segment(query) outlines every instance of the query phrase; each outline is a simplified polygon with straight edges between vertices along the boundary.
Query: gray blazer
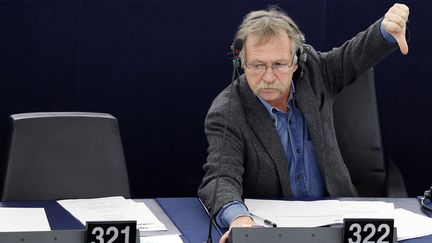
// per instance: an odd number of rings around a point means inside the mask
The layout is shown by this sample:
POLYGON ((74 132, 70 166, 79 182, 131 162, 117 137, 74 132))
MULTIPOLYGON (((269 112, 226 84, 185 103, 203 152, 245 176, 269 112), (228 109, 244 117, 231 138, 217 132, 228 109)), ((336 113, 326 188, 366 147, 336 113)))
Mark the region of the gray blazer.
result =
MULTIPOLYGON (((218 212, 224 204, 247 197, 278 197, 291 195, 288 173, 289 163, 286 159, 283 148, 273 122, 263 106, 251 90, 243 74, 241 77, 219 94, 213 102, 208 112, 205 122, 205 131, 209 145, 207 161, 203 167, 205 175, 198 191, 198 195, 209 210, 216 182, 216 176, 220 176, 214 213, 218 212), (223 144, 224 128, 226 124, 226 138, 223 144), (229 101, 230 94, 232 99, 230 108, 229 101)), ((294 96, 296 104, 302 113, 304 117, 310 133, 311 141, 315 151, 326 192, 330 197, 357 196, 356 190, 352 183, 349 173, 342 159, 336 139, 333 118, 332 104, 335 95, 347 85, 353 82, 364 72, 369 69, 394 50, 397 46, 386 41, 382 36, 379 30, 381 19, 367 29, 345 43, 340 47, 324 53, 318 52, 309 46, 304 46, 307 57, 306 62, 301 62, 293 78, 296 91, 294 96)))

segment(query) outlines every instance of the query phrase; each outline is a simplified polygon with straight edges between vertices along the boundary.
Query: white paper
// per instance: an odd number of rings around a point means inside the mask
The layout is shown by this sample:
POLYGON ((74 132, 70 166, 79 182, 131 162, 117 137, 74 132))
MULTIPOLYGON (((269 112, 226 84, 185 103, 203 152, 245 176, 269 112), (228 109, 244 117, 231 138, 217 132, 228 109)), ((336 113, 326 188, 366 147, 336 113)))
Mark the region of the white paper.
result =
POLYGON ((14 232, 37 231, 51 231, 45 212, 44 208, 18 208, 0 207, 0 232, 14 232))
POLYGON ((306 201, 259 200, 251 199, 246 199, 245 202, 250 212, 262 218, 267 219, 275 223, 280 227, 314 227, 342 223, 344 218, 385 218, 394 219, 394 223, 397 230, 397 241, 420 237, 432 234, 432 219, 422 215, 416 214, 404 209, 395 209, 393 203, 388 203, 380 201, 350 201, 328 200, 306 201))
POLYGON ((420 237, 432 234, 432 219, 423 215, 417 214, 410 211, 403 209, 400 208, 396 209, 395 226, 397 230, 398 241, 408 239, 420 237))
POLYGON ((157 218, 145 204, 141 202, 137 203, 132 200, 121 197, 103 197, 105 198, 85 199, 77 199, 59 200, 58 203, 62 206, 81 222, 84 226, 87 221, 126 221, 128 220, 137 221, 137 228, 141 231, 165 231, 167 229, 157 218))
POLYGON ((302 201, 263 200, 246 199, 245 202, 250 212, 258 216, 269 220, 275 223, 280 227, 314 227, 335 224, 340 222, 340 208, 335 206, 340 202, 337 200, 302 201))
POLYGON ((179 235, 159 235, 161 236, 156 236, 140 237, 140 243, 183 243, 179 235))
MULTIPOLYGON (((395 211, 394 204, 380 201, 339 201, 339 205, 341 212, 343 218, 372 218, 377 219, 381 218, 384 219, 388 218, 393 219, 395 215, 395 211)), ((343 221, 339 222, 343 224, 343 221)))

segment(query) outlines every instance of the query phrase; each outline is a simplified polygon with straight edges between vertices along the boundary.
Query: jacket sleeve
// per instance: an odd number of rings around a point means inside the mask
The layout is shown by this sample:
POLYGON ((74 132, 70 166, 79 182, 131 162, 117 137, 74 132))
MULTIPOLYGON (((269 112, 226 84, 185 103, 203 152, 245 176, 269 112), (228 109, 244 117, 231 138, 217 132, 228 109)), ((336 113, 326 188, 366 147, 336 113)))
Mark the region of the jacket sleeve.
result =
MULTIPOLYGON (((229 93, 228 88, 216 98, 210 108, 205 120, 205 133, 207 137, 208 145, 208 153, 207 162, 203 167, 205 174, 201 185, 198 190, 198 195, 210 213, 211 211, 212 200, 218 177, 219 177, 218 188, 216 195, 216 201, 213 213, 217 214, 222 207, 226 204, 233 201, 242 201, 242 186, 244 169, 243 165, 244 161, 244 147, 243 138, 239 128, 236 125, 234 114, 230 116, 229 113, 234 109, 229 109, 229 93)), ((232 107, 238 103, 234 97, 232 107)))
POLYGON ((316 52, 316 58, 323 72, 324 80, 326 88, 330 93, 338 93, 346 86, 357 80, 360 75, 372 67, 392 52, 397 48, 397 44, 388 42, 381 34, 380 27, 382 19, 381 18, 367 29, 361 32, 341 46, 333 49, 329 52, 323 53, 316 52))

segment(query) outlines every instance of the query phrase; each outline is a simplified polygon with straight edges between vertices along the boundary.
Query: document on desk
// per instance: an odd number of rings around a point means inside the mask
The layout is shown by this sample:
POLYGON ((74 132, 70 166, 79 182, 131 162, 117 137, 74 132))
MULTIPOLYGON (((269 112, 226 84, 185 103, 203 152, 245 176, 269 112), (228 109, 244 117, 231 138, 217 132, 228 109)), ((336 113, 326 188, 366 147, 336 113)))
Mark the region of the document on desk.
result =
POLYGON ((14 232, 37 231, 50 231, 51 229, 49 225, 47 217, 44 208, 16 208, 0 207, 0 232, 14 232))
POLYGON ((430 235, 432 234, 432 218, 422 215, 414 213, 404 209, 398 208, 396 209, 395 226, 397 230, 398 241, 430 235))
POLYGON ((87 221, 113 221, 132 220, 137 221, 137 227, 141 232, 156 231, 166 231, 167 229, 163 223, 158 220, 158 219, 144 203, 140 202, 134 202, 133 200, 122 198, 124 197, 109 197, 89 199, 69 199, 56 201, 68 211, 84 225, 85 225, 87 221))
POLYGON ((328 200, 306 201, 261 200, 251 199, 245 199, 245 203, 251 213, 276 223, 278 227, 316 227, 337 224, 342 224, 344 218, 389 218, 394 219, 394 225, 397 229, 397 237, 398 241, 408 239, 430 235, 432 234, 432 218, 417 214, 407 210, 399 208, 395 209, 393 203, 388 203, 380 201, 350 201, 328 200))
POLYGON ((271 220, 279 226, 284 227, 315 227, 342 223, 344 218, 393 218, 394 206, 392 203, 388 203, 376 201, 350 201, 328 200, 304 201, 263 200, 250 199, 246 199, 245 202, 250 212, 263 218, 271 220))
POLYGON ((161 235, 159 236, 154 236, 140 237, 140 243, 183 243, 183 242, 179 235, 161 235))

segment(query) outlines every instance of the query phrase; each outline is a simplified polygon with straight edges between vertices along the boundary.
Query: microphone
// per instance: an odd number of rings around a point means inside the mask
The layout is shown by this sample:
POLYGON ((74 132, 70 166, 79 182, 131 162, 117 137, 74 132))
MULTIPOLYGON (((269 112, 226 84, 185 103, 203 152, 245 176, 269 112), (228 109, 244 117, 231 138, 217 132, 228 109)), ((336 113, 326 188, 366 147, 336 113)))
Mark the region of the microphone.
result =
MULTIPOLYGON (((236 38, 231 46, 232 53, 231 51, 230 55, 233 60, 234 70, 241 66, 241 61, 239 55, 243 47, 243 41, 244 40, 236 38)), ((234 79, 233 78, 231 83, 232 83, 234 79)))
POLYGON ((243 41, 244 40, 236 38, 238 39, 235 39, 232 45, 231 44, 231 49, 233 52, 234 53, 238 55, 241 51, 243 47, 243 41))
MULTIPOLYGON (((236 74, 239 74, 238 68, 240 67, 241 61, 239 55, 243 47, 243 39, 235 39, 231 47, 232 52, 228 54, 232 57, 233 65, 233 70, 230 90, 228 104, 228 119, 224 121, 224 126, 222 144, 221 150, 223 155, 225 151, 226 137, 227 123, 231 118, 232 113, 231 110, 231 105, 233 93, 234 81, 236 77, 236 74)), ((214 214, 215 214, 214 208, 215 208, 217 192, 219 185, 220 174, 219 170, 216 177, 216 181, 213 193, 212 198, 211 206, 209 216, 210 219, 209 224, 207 243, 212 243, 212 234, 211 236, 212 228, 212 221, 216 222, 214 214)))
POLYGON ((426 200, 432 200, 432 186, 430 189, 425 191, 424 194, 424 195, 421 199, 421 203, 422 207, 430 211, 432 211, 432 206, 428 205, 426 202, 426 200))

